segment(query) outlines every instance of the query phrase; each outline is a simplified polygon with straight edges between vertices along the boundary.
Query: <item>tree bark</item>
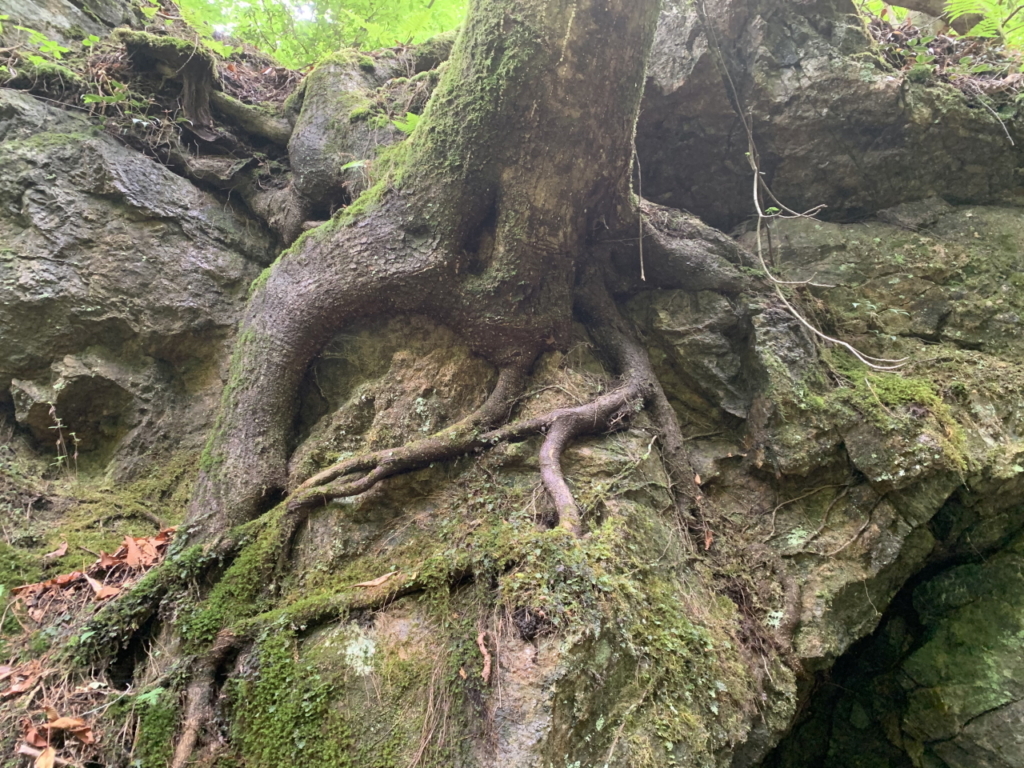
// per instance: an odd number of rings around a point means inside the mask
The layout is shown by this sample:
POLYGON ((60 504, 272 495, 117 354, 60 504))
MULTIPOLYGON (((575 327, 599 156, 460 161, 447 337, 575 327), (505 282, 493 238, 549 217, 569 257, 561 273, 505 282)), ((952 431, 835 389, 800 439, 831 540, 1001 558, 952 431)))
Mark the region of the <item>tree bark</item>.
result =
POLYGON ((217 425, 208 443, 188 520, 193 540, 209 541, 270 508, 293 482, 286 473, 297 387, 310 361, 340 327, 358 317, 380 313, 425 312, 439 318, 462 335, 473 350, 497 366, 520 366, 545 348, 565 348, 571 326, 574 282, 586 241, 598 222, 617 221, 630 206, 629 184, 634 128, 659 7, 655 0, 475 0, 442 79, 413 136, 394 154, 391 169, 368 194, 369 200, 302 238, 274 264, 253 294, 241 326, 217 425))

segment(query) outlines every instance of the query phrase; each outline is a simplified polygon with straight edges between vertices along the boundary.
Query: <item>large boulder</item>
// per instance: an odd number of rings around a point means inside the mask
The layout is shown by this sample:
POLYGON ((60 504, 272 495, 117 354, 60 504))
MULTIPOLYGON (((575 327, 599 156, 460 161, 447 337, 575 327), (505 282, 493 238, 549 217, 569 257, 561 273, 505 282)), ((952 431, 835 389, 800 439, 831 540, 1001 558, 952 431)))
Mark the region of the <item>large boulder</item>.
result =
POLYGON ((4 27, 5 35, 20 35, 19 27, 30 28, 62 43, 78 41, 89 35, 103 36, 115 27, 140 21, 141 13, 136 5, 128 0, 83 0, 77 3, 66 0, 0 0, 0 13, 6 16, 4 27))
POLYGON ((884 64, 870 48, 862 23, 849 0, 823 0, 801 3, 763 1, 707 3, 703 22, 694 3, 666 2, 653 54, 637 137, 643 196, 656 202, 692 211, 712 225, 728 230, 754 214, 749 126, 763 177, 779 200, 798 212, 825 205, 824 215, 836 219, 857 219, 900 203, 941 195, 960 202, 992 202, 1010 198, 1020 187, 1020 130, 1015 120, 1002 122, 988 109, 971 101, 953 87, 936 81, 915 82, 884 64))
MULTIPOLYGON (((273 257, 270 239, 259 224, 238 214, 231 205, 197 189, 156 162, 125 147, 85 119, 45 105, 27 94, 4 90, 0 94, 0 163, 5 169, 0 186, 0 390, 13 389, 17 417, 41 438, 54 423, 49 404, 67 429, 76 433, 84 449, 106 459, 141 455, 163 439, 191 434, 196 443, 209 414, 166 421, 169 413, 189 409, 187 398, 219 382, 218 370, 251 281, 273 257)), ((204 414, 212 403, 197 399, 204 414)))

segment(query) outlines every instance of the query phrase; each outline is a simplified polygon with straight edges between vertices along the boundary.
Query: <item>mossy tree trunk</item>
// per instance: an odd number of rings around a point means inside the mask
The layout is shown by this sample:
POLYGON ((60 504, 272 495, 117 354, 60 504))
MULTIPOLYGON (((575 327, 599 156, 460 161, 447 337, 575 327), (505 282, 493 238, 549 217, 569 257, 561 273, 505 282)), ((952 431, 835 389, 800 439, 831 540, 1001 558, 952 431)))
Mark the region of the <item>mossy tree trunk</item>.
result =
POLYGON ((544 349, 565 347, 572 319, 574 289, 591 235, 635 214, 629 195, 632 140, 647 58, 658 16, 658 0, 476 0, 442 80, 413 136, 389 157, 390 168, 351 212, 303 237, 272 266, 251 299, 241 328, 219 421, 207 448, 189 522, 193 538, 213 539, 271 507, 290 486, 286 471, 298 383, 311 359, 338 329, 352 319, 377 313, 421 312, 437 317, 461 334, 473 350, 500 368, 523 369, 544 349))
MULTIPOLYGON (((300 237, 256 282, 240 328, 217 423, 205 449, 184 538, 230 561, 242 538, 238 527, 277 507, 268 528, 271 571, 310 507, 364 492, 384 478, 505 442, 545 434, 539 458, 541 480, 553 503, 558 524, 577 537, 584 532, 579 510, 561 469, 561 455, 574 438, 624 424, 646 406, 659 430, 663 459, 675 492, 676 519, 685 520, 703 501, 685 454, 680 426, 641 344, 619 313, 615 297, 642 286, 737 290, 744 281, 722 255, 737 248, 716 232, 665 227, 666 211, 640 204, 630 191, 634 132, 660 6, 659 0, 475 0, 440 81, 412 136, 377 159, 377 183, 337 217, 300 237), (446 325, 499 371, 497 385, 480 409, 441 431, 403 446, 345 460, 309 479, 287 473, 299 386, 312 359, 345 324, 377 314, 424 313, 446 325), (533 361, 545 350, 567 350, 574 319, 583 323, 619 378, 616 385, 588 402, 524 420, 510 420, 533 361)), ((221 633, 192 669, 173 768, 185 766, 215 716, 214 696, 219 670, 253 635, 219 614, 217 595, 238 592, 232 582, 234 569, 212 588, 207 628, 221 633)), ((315 605, 301 623, 313 627, 353 609, 344 600, 315 605)))

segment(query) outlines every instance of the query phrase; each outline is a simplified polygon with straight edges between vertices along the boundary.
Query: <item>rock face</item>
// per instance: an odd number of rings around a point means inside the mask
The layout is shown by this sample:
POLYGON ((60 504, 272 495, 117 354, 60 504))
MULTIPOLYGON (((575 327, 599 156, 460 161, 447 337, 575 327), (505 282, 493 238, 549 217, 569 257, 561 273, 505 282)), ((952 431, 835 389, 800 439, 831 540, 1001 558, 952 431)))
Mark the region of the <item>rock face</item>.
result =
POLYGON ((8 17, 4 26, 23 26, 39 31, 60 42, 78 41, 89 35, 103 36, 115 27, 137 21, 140 14, 137 8, 128 0, 89 0, 73 3, 68 0, 0 0, 0 13, 8 17))
MULTIPOLYGON (((846 586, 839 619, 827 633, 833 644, 860 621, 860 636, 891 606, 878 632, 860 644, 829 673, 834 683, 813 696, 801 726, 765 762, 766 768, 787 768, 812 764, 838 768, 877 766, 1010 766, 1020 764, 1020 740, 1013 735, 1019 719, 1019 634, 1024 615, 1019 598, 1017 566, 1024 513, 1018 501, 1024 489, 1024 445, 1020 442, 1023 343, 1012 320, 1024 300, 1014 281, 1024 235, 1015 209, 959 207, 932 199, 880 212, 879 221, 847 226, 793 220, 775 227, 776 260, 787 279, 813 279, 836 287, 815 290, 830 309, 836 333, 896 356, 924 340, 937 354, 924 370, 912 370, 940 391, 960 436, 942 446, 941 431, 897 428, 895 420, 908 405, 892 408, 887 394, 874 389, 889 426, 878 420, 838 426, 849 461, 880 495, 851 547, 870 541, 868 562, 890 562, 876 577, 846 586), (948 464, 949 450, 960 452, 964 460, 958 470, 948 464), (887 572, 882 601, 875 591, 887 572)), ((909 405, 916 422, 936 416, 938 403, 927 407, 917 394, 917 405, 909 405)), ((833 551, 828 569, 840 573, 845 555, 833 551)), ((813 621, 800 630, 809 651, 813 621)), ((811 527, 803 524, 796 532, 801 539, 811 527)))
POLYGON ((752 132, 764 178, 779 200, 801 212, 824 204, 827 218, 853 220, 902 202, 939 195, 957 201, 980 203, 1004 200, 1019 189, 1020 141, 1013 123, 1008 124, 1016 147, 992 113, 968 102, 949 85, 913 82, 881 65, 864 47, 864 30, 850 0, 827 0, 797 4, 772 0, 744 3, 706 3, 707 23, 702 23, 692 3, 665 3, 637 136, 637 149, 643 173, 643 194, 653 201, 691 211, 712 225, 728 230, 752 215, 752 180, 747 131, 737 109, 741 110, 752 132), (724 80, 723 69, 728 69, 732 82, 724 80))
MULTIPOLYGON (((251 542, 229 572, 219 608, 182 602, 174 627, 193 643, 211 626, 204 610, 234 611, 260 629, 228 672, 231 748, 248 768, 315 760, 338 765, 573 766, 1006 768, 1022 764, 1021 567, 1024 556, 1024 338, 1023 225, 1017 208, 989 204, 1017 186, 1017 154, 988 115, 943 89, 909 84, 863 60, 840 58, 863 42, 842 0, 791 4, 765 0, 710 8, 710 25, 744 44, 721 54, 737 76, 733 97, 719 75, 715 37, 681 6, 667 5, 638 141, 644 194, 730 227, 751 212, 747 138, 731 97, 750 107, 763 170, 779 195, 798 208, 826 202, 838 218, 878 212, 858 225, 790 218, 772 223, 766 262, 783 280, 809 283, 784 295, 812 325, 879 358, 906 360, 899 370, 873 370, 809 331, 768 283, 729 297, 687 285, 635 295, 626 308, 683 423, 695 475, 708 500, 704 520, 676 519, 653 427, 642 415, 621 431, 578 442, 564 460, 589 534, 579 541, 545 525, 553 513, 539 486, 536 439, 397 478, 363 495, 314 510, 282 551, 267 543, 281 519, 270 513, 246 534, 251 542), (263 580, 242 569, 288 556, 281 579, 263 580)), ((231 336, 250 283, 275 254, 261 225, 74 116, 12 91, 0 91, 0 413, 44 446, 58 425, 78 442, 86 475, 131 476, 173 451, 198 452, 227 373, 231 336)), ((497 373, 430 318, 385 318, 345 330, 306 376, 291 477, 299 481, 339 459, 426 435, 472 412, 487 396, 497 373)), ((358 184, 340 153, 320 158, 318 148, 398 138, 389 120, 361 124, 376 64, 349 57, 322 68, 300 112, 291 150, 297 161, 288 194, 343 201, 358 184), (348 103, 331 72, 361 91, 348 103)), ((615 385, 581 327, 571 350, 542 357, 518 409, 524 418, 584 400, 615 385)), ((737 244, 690 217, 678 218, 712 246, 763 280, 752 234, 737 244)), ((170 661, 153 654, 138 679, 162 679, 170 661)), ((429 81, 409 78, 402 96, 429 94, 429 81)), ((312 210, 301 201, 289 215, 293 231, 312 210)))
MULTIPOLYGON (((510 589, 505 619, 476 618, 503 644, 495 668, 508 694, 499 698, 479 684, 480 654, 458 656, 469 678, 464 702, 491 730, 464 730, 474 747, 455 764, 543 766, 556 759, 589 764, 635 765, 642 754, 650 765, 793 767, 1014 765, 1017 660, 1008 658, 1022 619, 1007 574, 1021 557, 1010 541, 1024 525, 1021 428, 1022 342, 1012 331, 987 330, 967 340, 966 329, 1018 310, 1021 294, 1009 281, 1024 240, 1015 209, 958 207, 934 199, 880 212, 878 220, 853 226, 792 219, 772 225, 773 261, 783 279, 821 283, 799 303, 829 330, 874 355, 917 360, 897 373, 868 370, 834 348, 823 347, 766 291, 735 297, 677 290, 638 295, 628 306, 691 439, 688 445, 714 512, 709 572, 678 564, 617 583, 616 592, 636 588, 651 602, 665 589, 689 608, 687 630, 669 613, 656 624, 694 635, 714 651, 696 655, 685 642, 670 656, 659 655, 660 635, 637 639, 634 622, 651 621, 639 608, 603 606, 585 631, 553 638, 520 612, 537 572, 521 568, 523 593, 510 589), (712 692, 646 703, 645 686, 673 686, 671 657, 712 692), (853 668, 857 676, 830 690, 857 689, 858 700, 828 701, 806 691, 853 668), (807 695, 813 717, 773 753, 807 695), (605 729, 614 713, 633 706, 618 743, 605 729), (789 625, 801 680, 782 664, 789 625), (966 628, 992 616, 978 647, 964 641, 966 628), (864 652, 865 643, 890 649, 881 658, 864 652), (671 728, 670 749, 652 737, 671 728), (757 660, 769 664, 770 677, 755 675, 757 660), (744 709, 750 696, 762 697, 756 713, 744 709), (990 563, 967 561, 997 551, 990 563)), ((564 585, 576 578, 618 579, 615 559, 588 563, 587 546, 565 550, 534 536, 545 499, 535 496, 536 444, 497 449, 478 464, 411 475, 369 495, 316 512, 296 541, 294 597, 326 589, 344 573, 353 582, 456 562, 483 569, 506 536, 535 548, 538 567, 574 575, 542 587, 553 617, 580 594, 564 585), (583 560, 560 560, 571 550, 583 560)), ((304 438, 292 466, 298 478, 367 447, 400 443, 468 413, 485 395, 493 374, 427 319, 352 328, 318 362, 307 388, 304 438)), ((301 664, 345 670, 343 700, 406 746, 422 732, 395 703, 431 699, 431 660, 448 655, 455 641, 430 602, 394 606, 371 624, 355 620, 296 644, 301 664), (389 669, 408 662, 410 686, 400 698, 389 669), (386 686, 380 699, 347 676, 356 673, 386 686), (356 646, 373 652, 352 658, 356 646)), ((595 541, 622 542, 613 531, 644 530, 647 542, 673 536, 661 515, 665 479, 647 459, 649 440, 643 420, 616 437, 584 441, 566 460, 595 541)), ((584 398, 606 375, 582 338, 572 355, 548 357, 536 372, 524 413, 542 412, 570 392, 584 398)), ((473 617, 473 587, 455 589, 446 616, 473 617)), ((242 670, 274 661, 267 645, 241 663, 242 670)), ((574 616, 592 608, 571 602, 574 616)))
POLYGON ((0 90, 0 163, 5 169, 0 189, 0 388, 12 390, 16 417, 42 440, 53 425, 50 402, 67 429, 76 433, 83 451, 104 464, 115 455, 126 465, 164 440, 186 436, 195 444, 208 418, 209 394, 188 402, 204 389, 216 385, 225 347, 250 282, 271 258, 270 241, 261 227, 152 161, 96 131, 89 122, 14 91, 0 90))

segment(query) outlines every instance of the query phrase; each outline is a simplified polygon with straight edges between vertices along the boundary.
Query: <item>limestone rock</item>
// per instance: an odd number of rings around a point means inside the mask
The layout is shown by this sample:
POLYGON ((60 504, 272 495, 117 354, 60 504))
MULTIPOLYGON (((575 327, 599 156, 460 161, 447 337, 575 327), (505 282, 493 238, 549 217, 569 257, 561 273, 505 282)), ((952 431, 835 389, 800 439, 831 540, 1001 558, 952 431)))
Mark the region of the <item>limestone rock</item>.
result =
MULTIPOLYGON (((171 407, 177 395, 210 385, 210 372, 220 367, 223 348, 241 309, 249 283, 272 257, 270 240, 261 227, 153 161, 118 144, 82 118, 46 106, 27 95, 0 90, 0 163, 5 168, 0 187, 0 388, 5 391, 13 379, 18 379, 18 411, 37 433, 50 427, 38 414, 49 386, 65 412, 59 416, 90 450, 110 449, 142 422, 137 412, 147 398, 151 418, 171 407), (141 392, 142 380, 127 371, 145 371, 148 394, 141 392), (81 354, 93 354, 103 365, 82 362, 81 354)), ((142 454, 144 442, 129 440, 118 450, 142 454)), ((205 418, 177 425, 186 432, 197 431, 205 418)))
MULTIPOLYGON (((693 5, 677 1, 664 4, 636 138, 645 198, 691 211, 712 225, 728 230, 754 214, 746 128, 733 106, 737 100, 752 129, 764 178, 780 201, 799 212, 824 204, 827 218, 854 219, 897 204, 940 195, 974 203, 999 201, 1020 187, 1020 150, 1007 137, 1002 126, 987 110, 974 108, 951 85, 913 83, 876 61, 869 52, 861 24, 849 0, 817 1, 810 10, 777 0, 744 3, 706 3, 710 38, 693 5), (743 41, 734 49, 719 49, 718 39, 743 41), (731 73, 731 86, 722 75, 723 61, 731 73)), ((1012 121, 1007 127, 1015 138, 1020 129, 1012 121)))

